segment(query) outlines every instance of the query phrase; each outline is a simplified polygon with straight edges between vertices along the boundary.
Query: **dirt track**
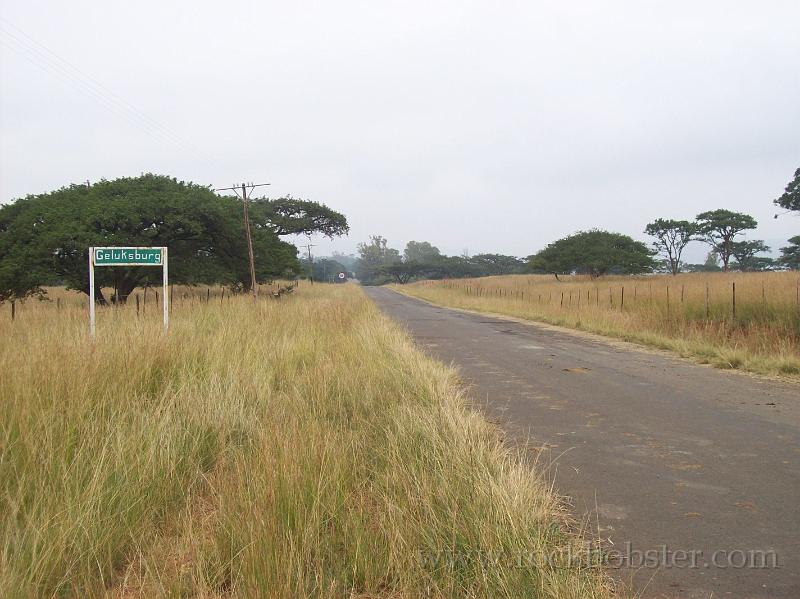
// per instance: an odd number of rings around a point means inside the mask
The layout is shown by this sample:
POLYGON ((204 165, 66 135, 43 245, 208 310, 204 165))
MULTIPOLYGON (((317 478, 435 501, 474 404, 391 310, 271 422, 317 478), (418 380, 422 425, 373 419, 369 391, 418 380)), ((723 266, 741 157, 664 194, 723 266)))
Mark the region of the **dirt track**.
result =
POLYGON ((439 359, 457 366, 471 389, 473 400, 517 442, 548 448, 539 461, 552 464, 557 489, 571 499, 576 517, 587 515, 622 555, 638 559, 639 552, 656 549, 660 568, 618 568, 614 573, 647 597, 800 597, 800 386, 707 368, 668 356, 557 329, 435 307, 384 288, 365 288, 368 295, 392 318, 407 327, 420 346, 439 359), (768 552, 754 560, 778 567, 739 567, 752 550, 768 552))

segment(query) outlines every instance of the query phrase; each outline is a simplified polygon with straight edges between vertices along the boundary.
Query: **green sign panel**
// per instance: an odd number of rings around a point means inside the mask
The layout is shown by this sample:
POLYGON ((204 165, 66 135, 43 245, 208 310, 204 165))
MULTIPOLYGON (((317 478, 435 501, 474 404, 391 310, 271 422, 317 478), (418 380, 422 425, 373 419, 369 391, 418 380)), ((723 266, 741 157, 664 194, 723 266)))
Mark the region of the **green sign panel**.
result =
POLYGON ((157 247, 95 247, 93 250, 93 262, 95 266, 161 266, 163 263, 163 248, 157 247))

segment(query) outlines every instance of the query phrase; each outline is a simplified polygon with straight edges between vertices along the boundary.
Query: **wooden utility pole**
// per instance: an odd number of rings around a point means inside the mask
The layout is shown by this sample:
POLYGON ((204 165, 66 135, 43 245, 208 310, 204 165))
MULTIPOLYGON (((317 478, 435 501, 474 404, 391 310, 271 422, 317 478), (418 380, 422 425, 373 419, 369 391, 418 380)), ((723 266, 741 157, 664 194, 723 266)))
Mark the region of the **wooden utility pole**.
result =
POLYGON ((241 184, 243 203, 244 225, 248 251, 250 277, 251 281, 251 288, 255 302, 257 299, 257 287, 254 260, 254 256, 249 218, 249 210, 246 184, 241 184))
POLYGON ((313 263, 312 258, 311 249, 315 245, 310 243, 304 246, 307 250, 307 256, 309 264, 309 280, 312 286, 313 284, 313 263))
POLYGON ((249 183, 240 185, 235 185, 229 188, 223 188, 213 190, 215 191, 224 191, 228 190, 233 191, 243 200, 243 215, 245 235, 248 250, 249 268, 251 284, 251 289, 254 302, 257 300, 257 295, 258 291, 255 272, 254 255, 249 217, 249 199, 247 194, 248 190, 252 191, 256 187, 271 185, 268 183, 257 184, 249 183), (241 196, 239 196, 239 188, 241 191, 241 196))

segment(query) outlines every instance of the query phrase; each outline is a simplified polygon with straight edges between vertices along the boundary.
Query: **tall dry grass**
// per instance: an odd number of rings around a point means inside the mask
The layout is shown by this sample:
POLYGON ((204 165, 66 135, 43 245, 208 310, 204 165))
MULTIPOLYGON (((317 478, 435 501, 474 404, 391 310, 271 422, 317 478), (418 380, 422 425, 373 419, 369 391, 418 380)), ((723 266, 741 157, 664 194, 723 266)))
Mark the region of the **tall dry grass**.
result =
POLYGON ((608 597, 604 574, 587 563, 551 563, 541 557, 574 547, 577 539, 566 531, 560 506, 546 484, 518 457, 502 446, 494 430, 476 413, 466 408, 452 371, 415 350, 406 335, 382 316, 354 285, 313 286, 276 301, 264 299, 256 305, 247 297, 176 303, 170 334, 162 335, 159 311, 149 306, 137 316, 134 305, 99 310, 97 341, 88 339, 84 299, 71 295, 46 304, 25 302, 13 323, 5 314, 0 323, 0 597, 608 597))
POLYGON ((403 292, 441 305, 514 316, 611 336, 668 350, 723 368, 739 368, 753 372, 794 377, 800 375, 800 275, 796 272, 769 272, 765 273, 697 273, 674 276, 605 277, 594 280, 584 276, 567 276, 558 281, 551 275, 522 275, 439 281, 423 281, 395 288, 403 292))

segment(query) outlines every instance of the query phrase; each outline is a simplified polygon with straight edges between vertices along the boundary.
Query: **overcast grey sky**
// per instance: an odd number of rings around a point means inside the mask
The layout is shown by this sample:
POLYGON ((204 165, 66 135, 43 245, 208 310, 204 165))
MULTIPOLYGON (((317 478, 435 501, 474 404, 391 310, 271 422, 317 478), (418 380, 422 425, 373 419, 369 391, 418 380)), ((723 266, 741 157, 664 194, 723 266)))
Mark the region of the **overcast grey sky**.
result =
MULTIPOLYGON (((154 172, 219 187, 242 181, 271 181, 270 195, 289 194, 323 202, 348 215, 351 236, 332 242, 317 239, 315 252, 351 251, 371 233, 380 233, 401 250, 408 240, 429 240, 447 253, 492 251, 524 256, 575 230, 599 226, 642 238, 645 224, 656 217, 691 218, 700 211, 722 207, 752 213, 761 225, 751 236, 777 246, 800 231, 800 217, 787 215, 775 220, 773 203, 800 164, 800 1, 666 0, 482 2, 348 1, 322 2, 3 0, 0 39, 0 202, 75 182, 154 172)), ((690 257, 701 260, 706 248, 698 245, 690 257)))

